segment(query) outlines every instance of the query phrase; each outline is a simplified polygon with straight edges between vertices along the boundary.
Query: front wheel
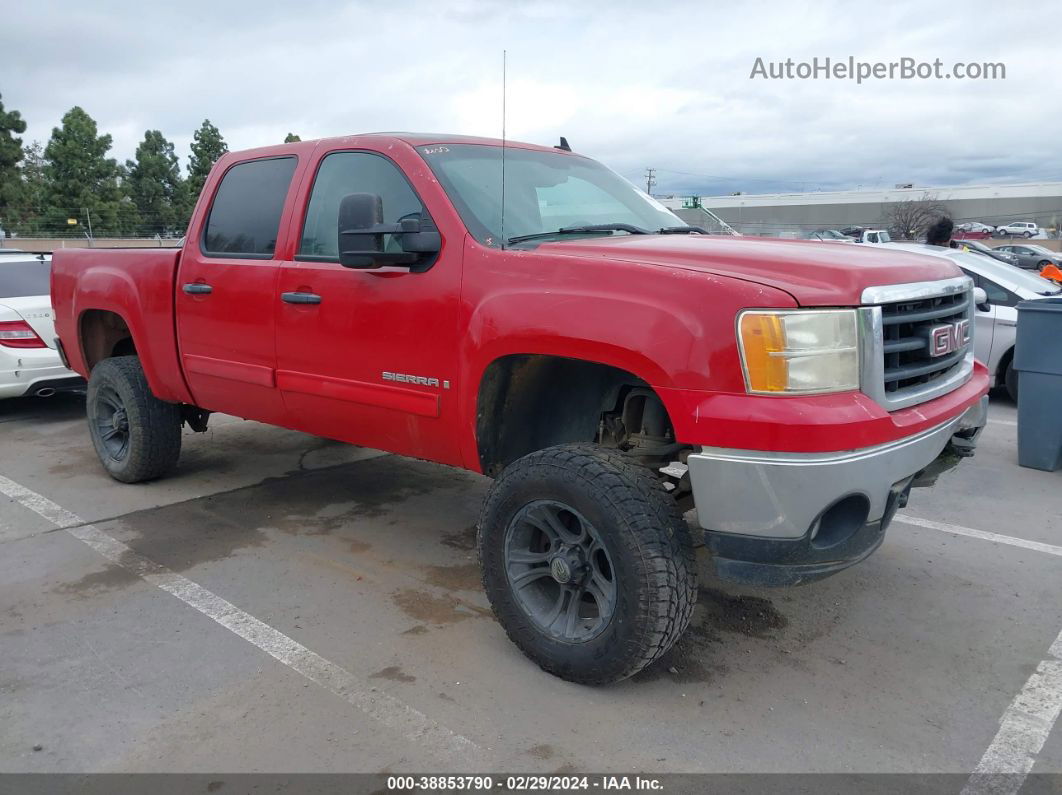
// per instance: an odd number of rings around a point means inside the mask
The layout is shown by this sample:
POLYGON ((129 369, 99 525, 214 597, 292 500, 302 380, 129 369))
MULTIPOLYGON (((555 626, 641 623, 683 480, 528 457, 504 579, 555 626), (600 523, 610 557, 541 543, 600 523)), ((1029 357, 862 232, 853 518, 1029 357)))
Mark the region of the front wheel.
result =
POLYGON ((99 459, 108 473, 118 481, 132 483, 156 478, 170 471, 177 463, 181 446, 181 418, 179 406, 159 400, 151 393, 138 358, 133 355, 104 359, 93 368, 89 378, 86 402, 90 434, 99 459))
POLYGON ((566 680, 586 684, 607 684, 632 676, 666 652, 688 626, 696 598, 695 559, 689 529, 673 500, 649 471, 619 453, 588 444, 570 444, 539 450, 511 464, 493 484, 486 499, 478 525, 478 543, 485 589, 497 618, 512 641, 541 668, 566 680))
POLYGON ((1005 388, 1009 396, 1015 403, 1018 401, 1019 381, 1019 372, 1014 370, 1013 361, 1013 357, 1011 357, 1005 370, 1004 381, 1005 388))

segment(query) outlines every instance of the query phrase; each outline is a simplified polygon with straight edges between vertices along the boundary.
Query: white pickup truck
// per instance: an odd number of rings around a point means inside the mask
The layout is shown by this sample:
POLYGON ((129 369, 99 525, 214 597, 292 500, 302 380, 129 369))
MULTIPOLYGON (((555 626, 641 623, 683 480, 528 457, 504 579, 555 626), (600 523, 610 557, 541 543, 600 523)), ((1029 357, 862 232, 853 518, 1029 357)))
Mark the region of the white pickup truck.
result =
POLYGON ((854 242, 860 243, 883 244, 891 242, 891 237, 886 229, 873 229, 851 228, 843 231, 843 233, 854 238, 854 242))

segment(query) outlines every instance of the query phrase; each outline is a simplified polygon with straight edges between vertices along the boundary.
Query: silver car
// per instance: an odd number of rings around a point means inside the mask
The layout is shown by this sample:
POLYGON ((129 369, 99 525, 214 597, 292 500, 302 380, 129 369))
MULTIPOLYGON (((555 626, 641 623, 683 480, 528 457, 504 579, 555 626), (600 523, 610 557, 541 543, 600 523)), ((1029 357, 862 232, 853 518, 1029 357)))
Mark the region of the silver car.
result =
POLYGON ((975 317, 974 340, 975 357, 988 367, 992 386, 1004 386, 1013 399, 1017 400, 1018 380, 1012 366, 1013 353, 1016 337, 1017 314, 1016 305, 1020 300, 1034 300, 1062 294, 1062 289, 1057 284, 1020 268, 961 250, 923 244, 892 244, 913 251, 952 259, 987 295, 987 304, 978 305, 975 317))
POLYGON ((999 251, 1008 253, 1017 259, 1016 263, 1019 267, 1039 272, 1044 267, 1050 264, 1062 267, 1062 254, 1050 250, 1042 246, 1034 244, 1013 244, 998 247, 999 251))

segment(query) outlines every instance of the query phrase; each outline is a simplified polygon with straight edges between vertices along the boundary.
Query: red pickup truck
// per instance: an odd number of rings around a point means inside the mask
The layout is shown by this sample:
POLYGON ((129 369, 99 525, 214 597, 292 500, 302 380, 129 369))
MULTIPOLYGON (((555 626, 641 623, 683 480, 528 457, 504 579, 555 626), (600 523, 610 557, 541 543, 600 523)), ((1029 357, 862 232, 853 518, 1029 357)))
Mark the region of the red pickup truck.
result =
POLYGON ((986 415, 987 370, 972 357, 970 318, 976 298, 971 281, 946 260, 902 251, 705 235, 601 165, 564 148, 439 135, 370 134, 225 154, 205 183, 181 250, 65 250, 54 253, 52 291, 61 350, 72 368, 88 378, 89 433, 104 468, 121 482, 161 477, 178 463, 183 424, 202 431, 215 411, 480 472, 494 479, 477 525, 485 593, 510 638, 542 668, 575 682, 604 683, 630 676, 664 653, 687 627, 696 597, 694 546, 684 511, 694 506, 717 575, 746 584, 788 585, 816 579, 862 560, 880 545, 887 525, 912 488, 971 452, 986 415))

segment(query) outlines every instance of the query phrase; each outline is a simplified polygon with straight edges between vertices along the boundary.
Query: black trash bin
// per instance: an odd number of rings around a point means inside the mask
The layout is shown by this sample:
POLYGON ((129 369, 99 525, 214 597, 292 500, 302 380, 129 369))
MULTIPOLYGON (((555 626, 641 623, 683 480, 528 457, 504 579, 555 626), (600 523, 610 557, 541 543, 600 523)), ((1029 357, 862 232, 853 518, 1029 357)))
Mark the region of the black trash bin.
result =
POLYGON ((1018 380, 1018 457, 1020 466, 1055 472, 1062 467, 1062 298, 1021 301, 1017 305, 1018 319, 1016 344, 1013 365, 1020 374, 1018 380))

